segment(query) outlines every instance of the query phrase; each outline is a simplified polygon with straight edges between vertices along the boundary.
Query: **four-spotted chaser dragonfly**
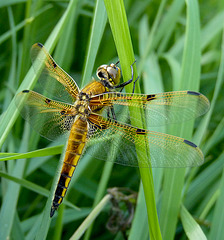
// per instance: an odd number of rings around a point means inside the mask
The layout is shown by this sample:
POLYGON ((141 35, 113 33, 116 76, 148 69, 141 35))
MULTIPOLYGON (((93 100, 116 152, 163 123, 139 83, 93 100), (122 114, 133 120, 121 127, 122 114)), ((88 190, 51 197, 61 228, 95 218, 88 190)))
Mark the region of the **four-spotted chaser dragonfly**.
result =
POLYGON ((51 208, 50 216, 52 217, 55 211, 62 202, 65 195, 74 172, 85 147, 90 147, 91 154, 95 154, 99 158, 106 160, 112 158, 108 154, 113 154, 114 161, 124 165, 144 167, 178 167, 197 166, 201 164, 204 158, 202 153, 198 146, 188 140, 178 137, 162 133, 147 130, 131 125, 132 118, 128 109, 141 109, 142 113, 145 117, 147 126, 156 126, 184 121, 197 117, 205 113, 209 108, 209 101, 205 96, 197 92, 191 91, 183 91, 169 92, 157 94, 140 94, 116 92, 116 89, 120 89, 131 82, 133 78, 127 82, 120 83, 121 73, 120 69, 117 64, 103 65, 97 69, 97 76, 99 80, 94 80, 80 90, 73 78, 60 68, 46 50, 42 44, 38 43, 32 46, 31 53, 34 68, 40 73, 39 81, 42 83, 44 89, 62 101, 53 100, 31 90, 24 90, 17 95, 17 104, 22 115, 41 135, 51 140, 67 132, 69 135, 66 148, 63 165, 51 208), (149 150, 147 159, 141 156, 137 161, 137 147, 138 149, 138 156, 146 150, 147 145, 149 150), (123 121, 124 123, 119 122, 118 119, 123 121))

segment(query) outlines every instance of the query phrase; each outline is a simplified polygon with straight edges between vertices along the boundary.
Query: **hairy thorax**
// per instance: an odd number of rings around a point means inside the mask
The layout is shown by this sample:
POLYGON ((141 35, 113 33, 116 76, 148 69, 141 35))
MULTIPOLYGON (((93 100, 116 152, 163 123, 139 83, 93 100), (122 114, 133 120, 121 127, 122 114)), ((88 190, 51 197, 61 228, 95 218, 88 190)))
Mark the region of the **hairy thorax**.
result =
POLYGON ((79 117, 83 120, 87 120, 87 119, 89 116, 91 112, 91 107, 90 109, 89 102, 90 96, 86 93, 80 92, 78 96, 78 98, 74 104, 75 108, 76 111, 79 117))

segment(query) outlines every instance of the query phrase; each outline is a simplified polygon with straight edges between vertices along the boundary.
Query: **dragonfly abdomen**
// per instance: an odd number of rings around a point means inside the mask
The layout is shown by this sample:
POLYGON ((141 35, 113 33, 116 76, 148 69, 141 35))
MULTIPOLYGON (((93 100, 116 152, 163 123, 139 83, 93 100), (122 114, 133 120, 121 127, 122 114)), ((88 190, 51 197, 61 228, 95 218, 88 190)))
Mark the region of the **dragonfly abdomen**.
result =
POLYGON ((79 117, 74 123, 71 129, 70 135, 68 141, 63 164, 60 177, 58 183, 55 193, 53 203, 51 209, 50 216, 52 217, 53 216, 55 211, 59 206, 61 204, 66 193, 70 182, 77 165, 84 148, 87 136, 87 122, 82 120, 79 117))

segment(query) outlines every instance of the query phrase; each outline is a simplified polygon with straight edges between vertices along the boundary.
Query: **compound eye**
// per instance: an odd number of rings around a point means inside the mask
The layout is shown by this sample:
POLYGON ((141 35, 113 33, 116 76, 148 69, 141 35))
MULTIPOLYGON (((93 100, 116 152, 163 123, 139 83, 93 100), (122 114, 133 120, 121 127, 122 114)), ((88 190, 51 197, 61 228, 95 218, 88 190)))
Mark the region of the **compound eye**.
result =
POLYGON ((107 71, 103 68, 98 68, 97 73, 98 78, 101 79, 108 79, 108 75, 107 71))
POLYGON ((116 78, 118 73, 117 70, 111 67, 108 67, 107 70, 109 74, 113 80, 116 78))
POLYGON ((115 86, 116 85, 120 82, 120 69, 113 64, 113 65, 112 67, 112 63, 107 69, 108 73, 111 77, 115 86))

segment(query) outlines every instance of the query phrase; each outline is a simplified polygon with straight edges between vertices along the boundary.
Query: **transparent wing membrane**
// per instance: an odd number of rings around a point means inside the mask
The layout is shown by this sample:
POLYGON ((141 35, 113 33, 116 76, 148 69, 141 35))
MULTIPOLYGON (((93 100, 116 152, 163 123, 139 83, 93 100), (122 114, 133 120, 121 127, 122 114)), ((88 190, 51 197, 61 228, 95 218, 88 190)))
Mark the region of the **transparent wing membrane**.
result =
POLYGON ((114 120, 108 120, 96 114, 92 114, 89 118, 90 128, 90 140, 88 144, 91 153, 97 158, 104 160, 112 161, 112 156, 116 157, 114 162, 124 165, 144 167, 188 167, 197 166, 203 163, 203 155, 200 149, 193 143, 184 139, 170 135, 146 130, 133 127, 130 125, 120 123, 114 120), (137 157, 135 145, 139 150, 140 158, 137 157), (144 158, 147 147, 149 148, 148 157, 144 158))
POLYGON ((72 124, 73 124, 76 113, 73 106, 71 105, 52 100, 41 95, 33 91, 25 90, 21 92, 16 96, 16 104, 20 111, 20 112, 24 119, 28 121, 35 130, 48 139, 53 140, 66 132, 70 131, 72 124))
POLYGON ((75 102, 77 94, 79 93, 79 89, 76 83, 71 76, 68 75, 64 70, 59 67, 51 56, 47 51, 42 44, 38 43, 37 43, 32 46, 31 51, 31 59, 33 63, 34 70, 38 73, 39 73, 39 69, 41 68, 41 72, 39 77, 39 81, 43 88, 53 96, 57 99, 59 99, 64 102, 73 103, 75 102))
POLYGON ((174 92, 168 92, 157 94, 137 94, 121 93, 113 92, 100 94, 91 98, 90 105, 92 106, 96 105, 109 106, 113 106, 118 115, 123 112, 128 113, 128 107, 145 109, 144 111, 148 126, 159 126, 173 123, 177 123, 192 119, 204 114, 208 111, 210 105, 208 99, 203 95, 199 93, 191 91, 178 91, 174 92))

